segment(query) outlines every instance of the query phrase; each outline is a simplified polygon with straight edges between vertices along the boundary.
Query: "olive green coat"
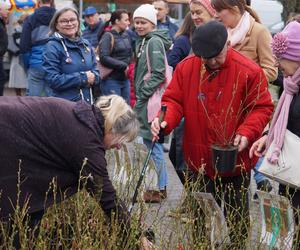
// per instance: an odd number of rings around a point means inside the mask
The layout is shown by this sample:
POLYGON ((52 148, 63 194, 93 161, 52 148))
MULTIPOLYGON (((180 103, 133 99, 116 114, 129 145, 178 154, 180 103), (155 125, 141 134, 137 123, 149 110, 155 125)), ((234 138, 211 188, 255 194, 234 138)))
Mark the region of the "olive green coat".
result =
POLYGON ((135 48, 136 61, 134 79, 134 86, 136 98, 136 104, 134 108, 137 114, 140 125, 140 136, 148 140, 152 140, 152 135, 150 129, 150 125, 147 118, 147 106, 148 100, 159 86, 165 79, 165 71, 164 50, 168 51, 171 45, 172 41, 168 37, 168 30, 156 30, 149 33, 144 37, 139 37, 136 42, 136 50, 135 48), (151 77, 149 81, 145 82, 144 78, 148 71, 147 67, 146 50, 148 45, 148 50, 151 68, 151 77), (161 39, 162 43, 158 40, 161 39))

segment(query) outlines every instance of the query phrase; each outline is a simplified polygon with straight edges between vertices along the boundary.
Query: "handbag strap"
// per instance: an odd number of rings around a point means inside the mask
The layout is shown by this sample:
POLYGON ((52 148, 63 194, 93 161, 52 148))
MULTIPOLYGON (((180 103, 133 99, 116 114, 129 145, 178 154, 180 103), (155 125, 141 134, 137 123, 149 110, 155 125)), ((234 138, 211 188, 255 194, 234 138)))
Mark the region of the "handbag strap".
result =
MULTIPOLYGON (((112 53, 115 41, 113 34, 111 32, 107 31, 108 35, 109 33, 111 37, 110 45, 111 43, 110 54, 112 53)), ((101 39, 96 48, 95 51, 97 51, 98 55, 100 52, 100 44, 102 39, 101 39)))
MULTIPOLYGON (((151 74, 151 67, 150 63, 149 50, 149 44, 151 40, 154 37, 151 37, 148 42, 146 46, 146 57, 147 65, 148 73, 151 74)), ((164 57, 165 71, 165 75, 166 77, 166 72, 168 65, 166 54, 165 50, 164 45, 161 39, 159 38, 160 43, 162 44, 164 57)))

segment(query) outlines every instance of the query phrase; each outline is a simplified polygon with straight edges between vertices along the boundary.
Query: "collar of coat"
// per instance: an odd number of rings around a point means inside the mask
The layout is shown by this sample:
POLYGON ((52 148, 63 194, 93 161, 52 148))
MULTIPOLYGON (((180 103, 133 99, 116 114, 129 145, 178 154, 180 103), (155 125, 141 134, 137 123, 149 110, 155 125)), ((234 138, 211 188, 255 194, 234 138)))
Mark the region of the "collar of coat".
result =
POLYGON ((104 136, 104 118, 99 108, 96 107, 87 103, 83 100, 79 100, 76 104, 73 110, 77 119, 87 126, 93 130, 96 130, 96 132, 102 140, 104 136))

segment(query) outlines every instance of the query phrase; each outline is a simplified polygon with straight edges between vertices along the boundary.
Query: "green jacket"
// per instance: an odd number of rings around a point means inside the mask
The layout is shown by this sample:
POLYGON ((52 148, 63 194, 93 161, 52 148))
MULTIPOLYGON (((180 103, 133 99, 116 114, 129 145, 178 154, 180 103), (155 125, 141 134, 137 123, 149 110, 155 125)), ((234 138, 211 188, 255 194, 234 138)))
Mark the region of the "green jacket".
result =
POLYGON ((138 119, 140 123, 140 136, 146 139, 152 140, 152 136, 150 128, 150 125, 147 120, 147 106, 148 100, 159 86, 165 79, 165 72, 164 51, 168 51, 172 43, 168 35, 168 30, 156 30, 149 33, 144 37, 139 37, 136 42, 136 50, 135 48, 136 61, 134 75, 134 86, 136 98, 136 104, 134 108, 137 114, 138 119), (146 50, 148 44, 148 48, 151 68, 151 76, 150 80, 145 83, 144 78, 148 71, 147 67, 146 50), (162 44, 159 40, 160 38, 164 45, 164 50, 162 45, 162 44), (143 45, 143 39, 145 40, 143 45))

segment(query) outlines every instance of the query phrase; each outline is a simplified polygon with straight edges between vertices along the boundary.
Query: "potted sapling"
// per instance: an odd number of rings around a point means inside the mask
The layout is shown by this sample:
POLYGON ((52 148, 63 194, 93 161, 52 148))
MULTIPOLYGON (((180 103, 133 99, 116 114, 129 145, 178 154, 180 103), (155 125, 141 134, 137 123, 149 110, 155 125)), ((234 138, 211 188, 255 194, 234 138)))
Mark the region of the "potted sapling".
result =
MULTIPOLYGON (((247 77, 239 77, 239 74, 234 84, 227 84, 224 82, 217 90, 218 92, 212 94, 211 96, 199 98, 205 113, 205 117, 208 121, 208 127, 210 135, 213 139, 210 143, 212 159, 212 163, 215 168, 216 172, 221 174, 234 172, 236 167, 238 156, 238 147, 234 145, 234 140, 237 134, 240 125, 242 125, 248 114, 252 111, 255 106, 256 102, 267 90, 261 90, 261 84, 258 84, 255 88, 247 89, 247 77), (225 88, 232 88, 232 92, 222 91, 225 88), (243 93, 239 90, 242 88, 238 85, 243 85, 243 93)), ((202 87, 200 83, 199 92, 201 96, 202 87)))

